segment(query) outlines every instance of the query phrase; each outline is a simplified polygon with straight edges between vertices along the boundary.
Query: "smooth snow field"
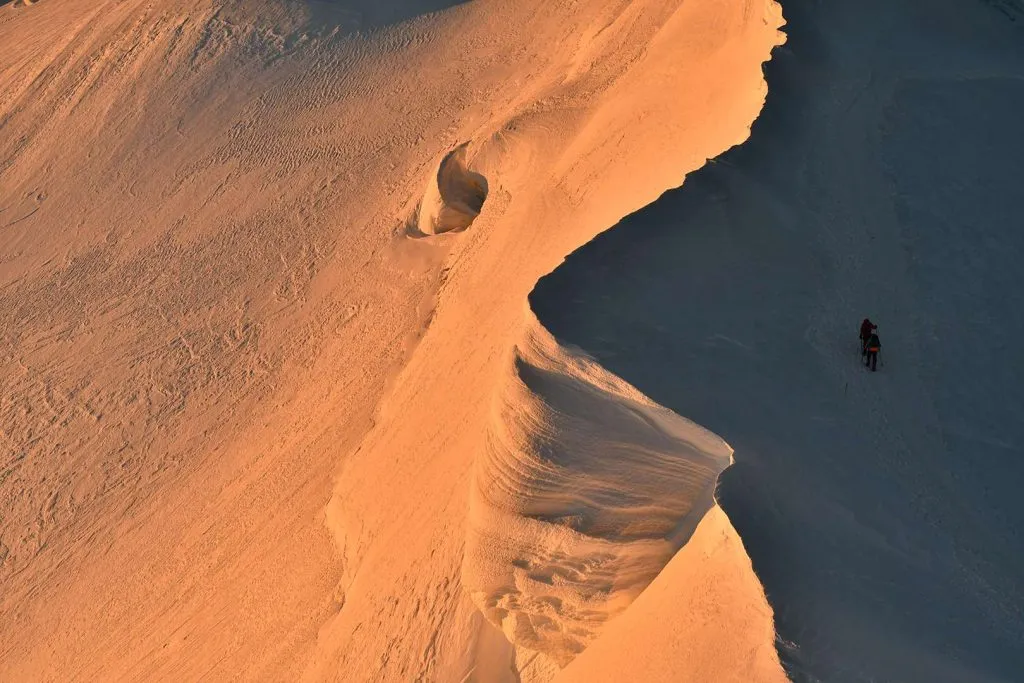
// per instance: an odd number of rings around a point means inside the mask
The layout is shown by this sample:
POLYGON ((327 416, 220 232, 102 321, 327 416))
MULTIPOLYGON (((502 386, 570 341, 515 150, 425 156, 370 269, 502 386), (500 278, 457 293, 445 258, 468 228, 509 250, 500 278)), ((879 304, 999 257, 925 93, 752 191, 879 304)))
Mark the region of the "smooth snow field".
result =
POLYGON ((1018 186, 1024 174, 1024 11, 1015 0, 821 1, 807 0, 17 0, 0 4, 0 681, 690 682, 1021 681, 1024 668, 1024 344, 1024 242, 1018 186), (883 348, 878 373, 862 367, 855 333, 864 315, 878 322, 883 348))

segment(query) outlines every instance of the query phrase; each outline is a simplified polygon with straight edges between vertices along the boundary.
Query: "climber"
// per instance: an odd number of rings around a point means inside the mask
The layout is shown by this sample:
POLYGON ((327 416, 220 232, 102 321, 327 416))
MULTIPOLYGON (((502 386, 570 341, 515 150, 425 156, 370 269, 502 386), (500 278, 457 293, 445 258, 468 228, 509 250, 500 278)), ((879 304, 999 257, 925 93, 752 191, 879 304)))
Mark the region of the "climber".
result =
POLYGON ((865 318, 862 323, 860 329, 860 334, 859 338, 861 343, 862 352, 862 356, 867 356, 867 342, 873 330, 877 329, 877 326, 871 322, 869 318, 865 318))
POLYGON ((865 365, 873 371, 877 369, 877 359, 881 346, 877 331, 877 326, 873 326, 873 328, 864 344, 865 365))

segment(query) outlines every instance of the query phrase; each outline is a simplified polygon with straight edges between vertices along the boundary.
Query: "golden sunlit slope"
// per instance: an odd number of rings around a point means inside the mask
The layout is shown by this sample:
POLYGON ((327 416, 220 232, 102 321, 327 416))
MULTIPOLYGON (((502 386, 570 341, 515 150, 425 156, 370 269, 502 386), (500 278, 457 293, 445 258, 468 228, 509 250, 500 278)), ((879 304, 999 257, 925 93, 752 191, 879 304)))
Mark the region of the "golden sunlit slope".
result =
MULTIPOLYGON (((468 670, 473 680, 501 680, 518 670, 523 679, 548 677, 553 663, 539 648, 564 664, 572 654, 561 627, 575 628, 577 600, 594 568, 593 557, 567 557, 561 567, 582 567, 576 587, 552 575, 543 555, 553 547, 539 538, 535 554, 508 549, 509 538, 526 539, 515 528, 546 527, 530 504, 539 491, 528 477, 491 477, 496 470, 515 471, 525 461, 542 470, 565 466, 556 449, 569 443, 582 470, 553 477, 563 486, 579 486, 604 434, 577 437, 561 430, 575 422, 586 424, 591 402, 547 394, 545 387, 522 387, 523 355, 536 337, 524 300, 537 278, 556 266, 565 254, 628 212, 648 202, 717 152, 743 140, 765 94, 760 64, 779 40, 777 5, 718 2, 667 8, 633 6, 595 32, 595 40, 571 56, 569 72, 556 73, 537 106, 501 113, 470 138, 468 164, 488 180, 489 196, 470 229, 456 242, 430 327, 382 408, 377 427, 345 463, 327 516, 345 557, 345 606, 322 633, 318 673, 370 669, 379 678, 457 679, 468 670), (544 600, 533 601, 528 618, 493 589, 511 585, 532 567, 561 585, 544 600), (395 622, 407 625, 381 660, 380 637, 395 622), (493 501, 502 486, 500 509, 483 512, 466 491, 480 493, 476 501, 493 501), (514 646, 495 653, 493 625, 499 625, 514 646), (500 434, 516 434, 515 449, 504 449, 500 434), (553 422, 534 419, 538 412, 559 415, 553 422), (491 554, 480 535, 498 540, 491 554), (521 523, 502 516, 522 514, 521 523)), ((744 627, 751 612, 744 612, 730 628, 738 642, 756 647, 767 660, 741 662, 740 667, 774 661, 769 611, 760 595, 760 626, 744 627)), ((591 595, 587 607, 598 615, 618 613, 670 555, 671 540, 659 551, 664 558, 639 569, 634 587, 619 594, 591 595)), ((587 546, 567 513, 542 532, 587 546)), ((685 516, 703 487, 680 487, 672 516, 685 516)), ((603 617, 597 616, 594 629, 577 634, 583 644, 598 634, 603 617)), ((736 661, 716 657, 721 670, 734 671, 736 661)), ((757 584, 746 564, 747 587, 757 584)), ((675 459, 676 467, 688 468, 685 456, 675 459)), ((696 618, 687 627, 699 632, 702 623, 696 618)), ((549 388, 564 384, 555 374, 549 388)))
MULTIPOLYGON (((461 583, 473 466, 506 416, 491 405, 513 381, 511 352, 527 333, 526 294, 563 256, 745 136, 765 96, 760 66, 780 39, 778 6, 766 1, 523 3, 482 0, 445 9, 436 4, 245 2, 44 2, 0 7, 0 241, 0 368, 3 378, 0 478, 0 679, 333 678, 343 680, 490 680, 513 675, 513 656, 526 676, 549 677, 554 669, 496 636, 461 583)), ((642 571, 646 583, 671 552, 642 571)))

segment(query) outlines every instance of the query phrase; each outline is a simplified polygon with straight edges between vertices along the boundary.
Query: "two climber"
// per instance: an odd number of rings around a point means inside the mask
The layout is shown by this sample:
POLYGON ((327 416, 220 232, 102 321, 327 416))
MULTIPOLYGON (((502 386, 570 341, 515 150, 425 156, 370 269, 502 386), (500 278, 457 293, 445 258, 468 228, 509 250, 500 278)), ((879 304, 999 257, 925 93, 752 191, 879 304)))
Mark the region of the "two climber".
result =
POLYGON ((869 367, 874 372, 877 368, 878 353, 880 352, 881 344, 877 332, 878 326, 873 323, 869 318, 865 318, 862 323, 860 329, 860 336, 862 355, 866 367, 869 367))

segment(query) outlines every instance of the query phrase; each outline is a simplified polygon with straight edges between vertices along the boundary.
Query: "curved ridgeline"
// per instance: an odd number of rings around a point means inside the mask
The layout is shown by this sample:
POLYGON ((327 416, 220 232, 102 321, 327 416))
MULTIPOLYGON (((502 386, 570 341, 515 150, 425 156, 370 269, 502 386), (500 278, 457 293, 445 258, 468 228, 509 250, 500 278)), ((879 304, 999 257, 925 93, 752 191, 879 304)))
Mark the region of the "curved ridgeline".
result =
POLYGON ((687 182, 584 247, 537 286, 530 301, 540 320, 558 339, 583 347, 605 367, 665 406, 720 434, 735 450, 736 464, 723 474, 717 497, 742 537, 774 609, 782 658, 796 681, 1013 681, 1024 667, 1024 507, 1018 494, 1024 481, 1024 273, 1018 267, 1024 256, 1017 185, 1024 174, 1024 55, 1021 26, 1004 7, 981 2, 890 3, 879 0, 825 4, 793 0, 784 4, 790 39, 767 66, 769 98, 749 140, 687 178, 687 182), (855 331, 865 314, 880 323, 883 365, 873 374, 861 366, 855 331))

